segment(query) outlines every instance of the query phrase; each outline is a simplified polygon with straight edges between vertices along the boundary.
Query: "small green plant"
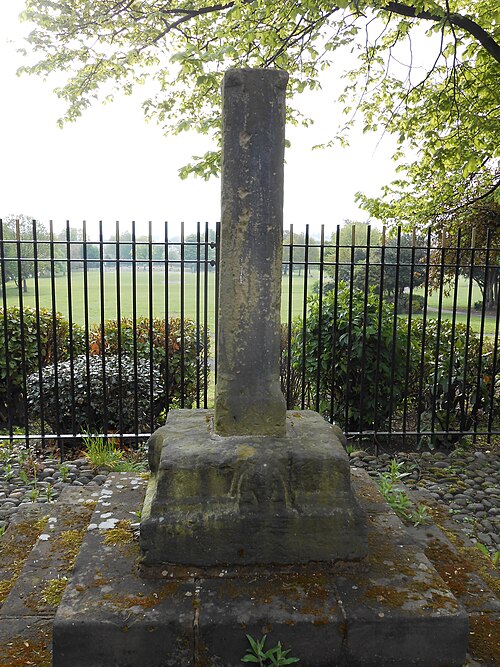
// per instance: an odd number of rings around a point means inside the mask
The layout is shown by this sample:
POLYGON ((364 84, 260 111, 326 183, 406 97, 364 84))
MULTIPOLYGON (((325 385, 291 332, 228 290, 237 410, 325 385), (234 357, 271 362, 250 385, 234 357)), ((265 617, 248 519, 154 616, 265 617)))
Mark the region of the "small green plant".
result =
POLYGON ((2 440, 0 443, 0 461, 6 462, 10 460, 13 455, 13 448, 11 440, 2 440))
POLYGON ((117 449, 113 440, 97 436, 85 436, 83 439, 83 444, 85 448, 84 456, 91 462, 94 467, 99 468, 108 468, 114 470, 117 465, 122 462, 123 452, 117 449))
POLYGON ((255 640, 251 635, 246 635, 251 648, 242 659, 242 662, 249 663, 254 663, 259 665, 259 667, 281 667, 299 662, 299 658, 293 657, 288 657, 290 650, 284 650, 280 642, 271 649, 265 650, 265 643, 268 635, 264 635, 261 640, 255 640))
POLYGON ((395 483, 407 477, 412 473, 406 472, 403 471, 405 464, 404 462, 398 462, 395 458, 391 460, 389 468, 389 475, 393 483, 395 483))
POLYGON ((70 471, 67 465, 63 464, 59 464, 59 471, 61 476, 61 480, 64 482, 68 481, 69 477, 69 473, 70 471))
POLYGON ((4 467, 4 476, 7 481, 10 481, 14 476, 14 471, 11 464, 10 463, 6 463, 4 467))
POLYGON ((418 505, 416 509, 412 513, 411 520, 414 526, 425 525, 429 523, 431 518, 425 505, 418 505))
POLYGON ((31 501, 31 502, 35 503, 38 499, 40 495, 40 491, 38 487, 37 486, 33 486, 28 495, 31 501))
POLYGON ((134 461, 120 460, 111 468, 112 472, 143 472, 145 469, 145 464, 138 461, 134 461))
POLYGON ((500 562, 500 551, 496 551, 491 555, 489 551, 485 545, 477 541, 476 546, 479 551, 491 561, 496 568, 500 562))
POLYGON ((5 533, 5 528, 4 526, 0 526, 0 539, 5 533))
POLYGON ((53 497, 54 493, 53 489, 50 483, 49 482, 45 490, 45 492, 46 498, 48 503, 50 503, 53 501, 53 497))
POLYGON ((381 473, 377 482, 380 491, 395 513, 404 521, 411 523, 415 526, 423 525, 429 522, 429 518, 427 508, 423 505, 418 505, 415 509, 411 500, 404 489, 399 488, 390 473, 381 473))
POLYGON ((29 480, 28 475, 25 470, 20 470, 19 475, 19 477, 24 484, 29 484, 29 480))

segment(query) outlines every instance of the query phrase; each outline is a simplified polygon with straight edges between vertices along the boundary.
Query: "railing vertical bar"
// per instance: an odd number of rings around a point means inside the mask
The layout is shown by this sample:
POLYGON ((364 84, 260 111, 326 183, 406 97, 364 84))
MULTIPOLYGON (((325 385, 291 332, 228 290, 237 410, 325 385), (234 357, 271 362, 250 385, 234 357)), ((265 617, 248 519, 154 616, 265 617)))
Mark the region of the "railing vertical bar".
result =
POLYGON ((86 395, 87 399, 86 403, 87 417, 88 424, 91 418, 91 389, 90 366, 89 320, 89 300, 88 277, 89 266, 88 263, 88 245, 86 221, 84 219, 82 227, 83 247, 83 258, 84 262, 83 283, 84 324, 85 340, 85 352, 86 374, 86 395))
POLYGON ((476 390, 475 392, 476 402, 473 407, 474 427, 473 425, 474 435, 474 441, 478 430, 478 418, 482 402, 481 397, 481 385, 483 373, 482 372, 482 358, 484 346, 485 324, 486 316, 487 289, 490 267, 490 258, 492 239, 492 230, 488 227, 486 238, 486 249, 484 269, 484 282, 483 301, 481 311, 480 335, 477 367, 476 390))
POLYGON ((26 371, 27 364, 26 359, 25 336, 24 310, 23 289, 24 285, 23 272, 23 245, 21 239, 20 224, 19 220, 16 220, 16 237, 17 265, 18 287, 19 310, 20 318, 20 337, 21 357, 22 379, 22 391, 23 413, 26 443, 29 447, 29 422, 26 396, 27 392, 26 371))
POLYGON ((0 218, 0 269, 2 293, 3 318, 3 330, 4 332, 3 341, 5 353, 5 368, 6 376, 5 378, 7 422, 9 437, 12 438, 13 434, 13 403, 11 399, 11 384, 9 340, 8 313, 6 267, 6 253, 4 237, 4 227, 3 220, 0 218))
POLYGON ((43 356, 41 340, 40 314, 41 310, 39 287, 39 272, 38 249, 37 225, 34 219, 32 222, 33 248, 34 286, 36 321, 37 343, 38 364, 37 362, 38 377, 38 381, 40 389, 40 432, 43 448, 46 444, 45 433, 45 405, 43 381, 43 356))
POLYGON ((152 229, 152 221, 148 221, 148 284, 149 294, 148 305, 149 323, 148 332, 149 354, 149 393, 150 415, 150 431, 152 434, 155 429, 154 391, 154 341, 156 336, 154 314, 154 296, 153 273, 153 252, 152 229))
POLYGON ((139 432, 139 426, 138 383, 138 356, 137 333, 137 250, 136 223, 134 219, 131 224, 132 247, 131 251, 132 271, 132 301, 133 323, 133 349, 134 381, 134 421, 135 427, 134 432, 137 439, 139 432))
POLYGON ((218 307, 219 299, 219 282, 220 260, 220 247, 221 243, 220 230, 220 221, 217 221, 216 226, 216 254, 215 267, 216 271, 215 282, 215 358, 214 379, 217 384, 217 359, 218 337, 218 323, 219 311, 218 307))
POLYGON ((403 432, 402 439, 403 450, 406 446, 407 438, 406 439, 408 412, 408 396, 411 356, 412 329, 413 313, 413 300, 416 265, 416 250, 417 242, 415 229, 413 230, 411 243, 410 260, 410 281, 408 299, 408 316, 406 322, 406 339, 405 370, 402 428, 403 432))
MULTIPOLYGON (((464 354, 464 367, 463 371, 464 383, 467 382, 469 367, 469 344, 470 338, 471 318, 473 295, 473 287, 476 258, 476 229, 472 228, 470 240, 471 241, 470 254, 470 269, 468 286, 467 305, 466 328, 464 354)), ((466 395, 467 391, 463 391, 461 399, 461 429, 469 430, 470 426, 469 420, 467 414, 469 407, 468 397, 466 395)))
MULTIPOLYGON (((118 220, 115 221, 115 255, 116 261, 115 265, 116 285, 116 293, 117 301, 116 306, 117 328, 117 347, 118 369, 118 383, 120 388, 119 395, 118 410, 119 408, 118 423, 120 441, 123 441, 124 428, 123 423, 123 395, 122 384, 123 380, 122 373, 122 323, 121 290, 121 266, 120 235, 120 224, 118 220)), ((106 347, 106 342, 103 338, 102 344, 104 350, 106 347)))
POLYGON ((301 409, 305 409, 306 401, 306 349, 305 345, 307 326, 307 296, 308 280, 307 282, 308 274, 308 254, 309 232, 309 224, 306 225, 304 240, 304 270, 303 293, 303 301, 302 326, 303 336, 302 365, 301 374, 302 382, 301 405, 301 409))
POLYGON ((72 246, 71 237, 71 232, 69 220, 66 220, 66 262, 67 284, 68 325, 69 360, 70 368, 70 380, 71 402, 71 425, 73 440, 73 444, 76 437, 76 418, 75 387, 74 354, 73 319, 72 279, 72 265, 71 250, 72 246))
POLYGON ((288 265, 288 293, 287 316, 287 391, 286 400, 288 409, 292 409, 296 406, 293 405, 292 396, 292 337, 293 315, 293 251, 294 247, 293 240, 293 224, 290 224, 289 229, 289 242, 288 265))
POLYGON ((201 369, 200 365, 201 329, 200 325, 201 311, 201 305, 200 301, 201 291, 201 228, 199 220, 196 227, 196 237, 197 241, 196 250, 196 273, 195 312, 196 340, 196 407, 200 409, 200 403, 201 385, 200 381, 201 369))
MULTIPOLYGON (((500 290, 496 290, 496 311, 495 328, 493 336, 493 348, 492 371, 492 375, 490 381, 489 404, 488 419, 488 442, 491 442, 491 433, 493 430, 493 426, 495 394, 495 388, 498 381, 499 371, 497 366, 498 364, 498 354, 500 342, 499 340, 500 326, 500 290)), ((496 249, 496 260, 492 263, 496 267, 497 275, 500 271, 499 263, 500 257, 500 252, 496 249)))
POLYGON ((398 314, 399 292, 399 284, 401 253, 401 249, 402 229, 399 225, 397 231, 396 254, 395 282, 393 317, 392 344, 391 347, 391 366, 390 383, 389 416, 388 422, 389 440, 390 445, 392 436, 392 429, 394 402, 395 373, 397 362, 397 356, 398 314))
POLYGON ((58 442, 60 446, 60 457, 62 462, 65 458, 64 445, 63 439, 61 438, 59 402, 58 354, 56 342, 57 340, 57 323, 56 319, 57 309, 56 291, 55 268, 55 248, 53 226, 53 221, 50 219, 49 224, 50 274, 51 290, 52 330, 53 344, 54 342, 53 353, 54 379, 54 392, 56 425, 56 431, 58 442))
POLYGON ((455 250, 455 259, 453 289, 453 302, 451 326, 451 332, 449 366, 446 404, 445 427, 446 434, 449 434, 451 410, 454 406, 455 391, 452 387, 456 352, 455 348, 456 340, 457 307, 458 301, 460 270, 461 238, 462 230, 459 228, 457 234, 457 244, 455 250))
POLYGON ((181 340, 180 345, 181 367, 180 370, 181 392, 181 408, 185 408, 185 370, 184 366, 185 362, 185 328, 184 324, 185 312, 185 245, 185 225, 183 221, 181 223, 181 262, 180 285, 180 336, 181 340))
POLYGON ((436 338, 434 360, 433 400, 431 419, 431 436, 434 440, 434 433, 436 429, 437 409, 438 409, 437 400, 437 395, 439 380, 439 363, 440 351, 443 308, 444 286, 445 262, 445 239, 443 234, 440 256, 439 285, 438 308, 437 319, 436 338))
MULTIPOLYGON (((374 400, 375 414, 378 414, 379 402, 380 363, 381 355, 381 339, 383 316, 383 296, 385 280, 385 266, 386 244, 386 227, 384 226, 382 230, 380 257, 379 297, 378 302, 377 325, 377 348, 375 374, 374 400)), ((379 451, 379 441, 375 435, 375 454, 378 455, 379 451)))
POLYGON ((315 410, 320 413, 320 408, 321 398, 320 394, 321 390, 322 370, 321 361, 323 340, 322 342, 323 316, 323 294, 324 272, 324 224, 321 225, 320 242, 319 271, 319 283, 318 281, 319 291, 318 303, 319 309, 318 338, 318 359, 316 383, 316 393, 315 410))
MULTIPOLYGON (((421 432, 421 424, 422 416, 425 406, 423 399, 424 376, 426 371, 426 366, 425 349, 428 308, 428 301, 430 278, 431 240, 431 228, 429 227, 427 231, 426 254, 426 271, 424 285, 424 300, 422 318, 422 328, 421 345, 419 369, 419 378, 417 421, 416 430, 418 434, 421 432)), ((420 439, 416 445, 420 447, 420 439)))
MULTIPOLYGON (((359 422, 360 442, 363 436, 364 399, 365 371, 366 349, 367 323, 370 267, 371 233, 371 225, 368 225, 366 231, 366 258, 365 267, 364 286, 363 309, 362 340, 360 372, 360 395, 359 413, 360 417, 359 422)), ((377 411, 375 405, 375 421, 377 417, 377 411)), ((374 427, 376 431, 376 420, 374 427)))
MULTIPOLYGON (((331 336, 332 342, 332 356, 333 360, 330 381, 331 379, 330 392, 330 422, 333 423, 336 415, 335 394, 336 369, 335 358, 335 354, 337 339, 337 326, 336 326, 338 310, 338 298, 339 276, 340 246, 340 224, 336 227, 335 250, 334 289, 333 320, 332 323, 332 332, 331 336)), ((346 433, 348 428, 343 428, 346 433)))
POLYGON ((100 308, 100 317, 101 339, 102 343, 101 348, 102 393, 103 421, 103 432, 106 439, 108 435, 108 417, 107 398, 106 375, 106 361, 105 338, 106 334, 105 315, 105 293, 104 264, 104 252, 103 223, 101 219, 99 222, 99 241, 100 253, 99 276, 100 308))
POLYGON ((208 365, 209 361, 208 350, 208 342, 209 338, 208 327, 208 306, 209 284, 208 280, 209 276, 209 261, 208 257, 209 243, 209 229, 208 222, 205 220, 204 231, 204 254, 203 265, 204 269, 203 282, 203 361, 203 408, 207 410, 208 404, 208 365))
POLYGON ((344 429, 346 433, 349 432, 352 426, 349 421, 349 403, 351 394, 350 389, 351 379, 355 374, 356 369, 352 369, 352 338, 353 324, 352 320, 353 306, 353 295, 354 273, 355 261, 356 239, 356 227, 354 223, 351 228, 350 260, 349 265, 349 280, 350 288, 349 293, 348 316, 348 332, 347 355, 347 367, 344 397, 345 395, 344 418, 344 429))
POLYGON ((169 318, 169 247, 168 221, 164 221, 164 226, 164 308, 165 334, 165 339, 164 343, 165 347, 165 372, 164 379, 166 408, 168 412, 170 401, 169 377, 170 367, 170 362, 169 364, 170 354, 169 335, 170 331, 169 318))

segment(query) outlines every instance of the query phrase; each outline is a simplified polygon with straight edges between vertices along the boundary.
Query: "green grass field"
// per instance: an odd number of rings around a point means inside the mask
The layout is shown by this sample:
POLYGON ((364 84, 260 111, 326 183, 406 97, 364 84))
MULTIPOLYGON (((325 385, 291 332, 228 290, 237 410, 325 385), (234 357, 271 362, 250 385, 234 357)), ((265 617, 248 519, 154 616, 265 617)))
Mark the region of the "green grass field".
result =
MULTIPOLYGON (((205 274, 198 275, 187 270, 183 275, 178 271, 169 272, 166 284, 164 271, 154 271, 152 275, 152 305, 149 299, 150 276, 148 271, 138 270, 134 275, 131 270, 123 269, 117 277, 116 271, 105 271, 102 277, 104 288, 104 300, 101 306, 101 274, 95 269, 87 273, 87 296, 85 300, 85 284, 83 272, 72 272, 70 276, 71 285, 68 290, 68 277, 64 275, 57 276, 54 281, 49 277, 41 277, 38 281, 40 307, 52 309, 54 292, 55 309, 69 319, 70 309, 73 321, 83 326, 85 320, 85 310, 87 307, 89 325, 101 321, 101 307, 104 307, 104 319, 132 316, 135 308, 137 316, 149 316, 151 308, 153 317, 181 317, 181 294, 184 293, 184 316, 196 320, 203 326, 205 322, 205 274)), ((292 282, 292 319, 303 314, 304 296, 310 293, 319 276, 315 271, 308 278, 305 290, 304 275, 294 275, 292 282)), ((206 324, 212 333, 215 329, 215 272, 209 272, 207 278, 207 313, 206 324)), ((282 289, 282 322, 289 321, 289 277, 284 275, 282 289)), ((461 278, 457 298, 457 310, 466 310, 468 303, 468 282, 461 278)), ((22 295, 24 306, 36 306, 34 279, 28 279, 27 284, 28 291, 22 295)), ((435 290, 428 297, 428 317, 436 317, 439 303, 439 291, 435 290)), ((13 282, 7 284, 6 297, 9 306, 19 304, 19 291, 13 282)), ((453 294, 444 294, 442 304, 444 318, 452 319, 453 294)), ((481 314, 477 311, 471 311, 471 327, 479 333, 481 326, 481 314)), ((486 317, 484 331, 488 334, 495 334, 495 317, 486 317)), ((472 303, 481 299, 479 288, 473 285, 472 303)), ((468 319, 466 313, 458 312, 455 321, 465 323, 468 319)), ((415 294, 422 294, 422 290, 416 290, 415 294)))
MULTIPOLYGON (((55 296, 55 309, 68 318, 71 310, 72 320, 83 326, 85 322, 85 309, 87 309, 89 324, 101 322, 101 308, 104 307, 104 319, 116 319, 118 314, 122 317, 131 317, 135 310, 138 317, 152 315, 160 318, 181 316, 181 295, 184 294, 184 316, 204 324, 205 298, 205 276, 189 272, 169 272, 166 285, 164 271, 154 271, 152 275, 152 305, 149 298, 150 277, 148 271, 136 271, 135 278, 130 270, 122 270, 118 278, 116 272, 106 271, 103 276, 104 298, 101 304, 101 276, 99 271, 88 271, 87 276, 87 298, 85 298, 84 272, 72 272, 70 288, 67 276, 58 276, 52 281, 50 277, 41 277, 38 281, 39 305, 52 310, 54 290, 55 296)), ((294 275, 292 289, 292 318, 303 313, 304 298, 304 276, 294 275)), ((207 324, 210 331, 215 331, 215 272, 209 272, 207 278, 207 324)), ((285 276, 282 292, 282 321, 288 321, 289 295, 289 283, 285 276)), ((22 295, 24 306, 36 306, 34 279, 28 279, 27 284, 28 291, 22 295)), ((19 305, 19 291, 13 282, 7 284, 6 296, 8 306, 19 305)), ((306 294, 310 292, 318 276, 314 274, 308 277, 306 294)))

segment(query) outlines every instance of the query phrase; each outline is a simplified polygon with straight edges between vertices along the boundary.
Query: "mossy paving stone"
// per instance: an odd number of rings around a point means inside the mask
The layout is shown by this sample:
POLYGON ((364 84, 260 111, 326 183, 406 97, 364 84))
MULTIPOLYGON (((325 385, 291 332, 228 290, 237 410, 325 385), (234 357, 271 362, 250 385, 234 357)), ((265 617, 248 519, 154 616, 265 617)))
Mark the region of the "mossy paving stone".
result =
POLYGON ((412 537, 424 548, 425 553, 447 585, 469 614, 469 653, 472 658, 492 667, 500 666, 500 574, 491 561, 482 554, 450 516, 446 508, 437 502, 427 492, 408 492, 415 502, 426 504, 434 522, 430 525, 409 528, 412 537))
POLYGON ((51 667, 52 661, 51 643, 52 639, 52 619, 33 617, 23 617, 22 619, 9 619, 9 637, 0 639, 0 667, 28 667, 32 666, 41 667, 51 667))
POLYGON ((13 554, 19 559, 12 562, 10 572, 15 571, 16 577, 11 580, 10 590, 0 611, 0 665, 51 665, 52 621, 88 523, 98 494, 92 487, 69 487, 63 491, 57 503, 26 511, 25 518, 12 523, 2 541, 2 551, 7 559, 13 554))
POLYGON ((138 474, 112 474, 104 485, 75 565, 72 579, 65 591, 54 622, 53 631, 53 667, 107 667, 111 665, 189 667, 192 663, 194 637, 193 630, 193 580, 188 571, 184 571, 185 580, 162 577, 160 581, 141 577, 138 568, 139 547, 133 524, 138 521, 137 512, 142 507, 146 483, 138 474))
POLYGON ((199 568, 182 566, 138 567, 139 549, 133 523, 136 508, 141 507, 145 483, 129 474, 111 475, 104 487, 75 567, 74 576, 66 590, 54 621, 54 667, 191 667, 238 667, 247 647, 245 634, 269 634, 269 645, 281 640, 292 653, 301 657, 305 667, 420 665, 427 667, 458 667, 464 662, 467 637, 467 617, 420 549, 410 539, 401 523, 380 497, 373 481, 364 473, 354 471, 354 484, 370 518, 371 557, 359 563, 269 567, 261 566, 199 568))
POLYGON ((81 544, 85 530, 90 520, 99 492, 91 487, 69 487, 64 489, 57 503, 45 506, 45 510, 47 518, 46 523, 24 565, 22 576, 18 577, 0 612, 0 620, 40 614, 54 616, 59 600, 54 600, 55 604, 51 604, 43 598, 51 598, 50 591, 56 588, 51 583, 68 577, 81 544))
POLYGON ((17 512, 12 519, 6 532, 0 540, 0 605, 3 605, 16 581, 32 548, 46 524, 47 517, 39 505, 28 505, 17 512))
POLYGON ((353 481, 357 496, 365 507, 369 520, 368 526, 369 554, 362 567, 338 575, 336 581, 340 604, 346 616, 344 648, 346 663, 350 667, 367 664, 382 665, 421 665, 427 667, 431 665, 461 665, 466 652, 468 623, 466 614, 423 552, 411 538, 402 523, 384 502, 375 485, 364 472, 353 470, 353 481))

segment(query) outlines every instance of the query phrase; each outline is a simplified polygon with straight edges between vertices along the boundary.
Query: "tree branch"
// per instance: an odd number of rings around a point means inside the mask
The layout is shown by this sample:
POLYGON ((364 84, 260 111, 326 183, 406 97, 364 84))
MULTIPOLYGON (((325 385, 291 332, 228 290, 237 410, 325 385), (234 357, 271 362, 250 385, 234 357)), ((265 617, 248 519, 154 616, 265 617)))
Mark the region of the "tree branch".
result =
POLYGON ((427 11, 417 12, 416 8, 396 1, 390 1, 382 9, 401 15, 413 18, 419 18, 434 21, 441 21, 445 20, 451 24, 463 29, 477 39, 489 54, 500 64, 500 46, 490 34, 469 17, 454 13, 449 13, 443 12, 443 16, 427 11))
POLYGON ((446 216, 450 215, 457 212, 491 196, 500 186, 500 180, 495 183, 484 193, 466 201, 466 202, 444 212, 446 216))

